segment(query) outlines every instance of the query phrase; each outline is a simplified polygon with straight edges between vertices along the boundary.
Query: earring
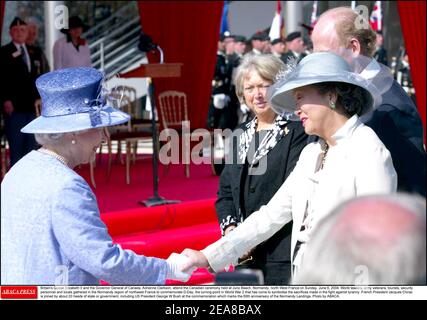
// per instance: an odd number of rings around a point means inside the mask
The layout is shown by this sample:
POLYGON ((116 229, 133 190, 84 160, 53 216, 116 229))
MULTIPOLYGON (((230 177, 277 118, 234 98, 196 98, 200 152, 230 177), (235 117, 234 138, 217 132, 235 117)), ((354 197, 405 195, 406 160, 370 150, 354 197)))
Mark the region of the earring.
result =
POLYGON ((336 106, 335 102, 331 101, 330 100, 329 105, 331 109, 335 109, 336 107, 336 106))

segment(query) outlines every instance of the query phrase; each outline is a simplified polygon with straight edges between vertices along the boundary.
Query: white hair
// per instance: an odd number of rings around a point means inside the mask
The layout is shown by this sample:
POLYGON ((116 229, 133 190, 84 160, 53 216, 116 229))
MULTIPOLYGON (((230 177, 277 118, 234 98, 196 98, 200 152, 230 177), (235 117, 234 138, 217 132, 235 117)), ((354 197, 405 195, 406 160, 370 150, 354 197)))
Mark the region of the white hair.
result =
POLYGON ((313 231, 304 253, 301 269, 297 272, 293 284, 316 285, 413 285, 426 284, 426 207, 425 198, 417 195, 398 193, 394 194, 360 197, 345 202, 337 207, 333 212, 320 221, 313 231), (340 218, 350 212, 349 206, 357 203, 359 212, 352 210, 353 218, 362 213, 362 201, 371 203, 374 201, 393 206, 395 209, 388 210, 386 214, 390 214, 389 219, 396 219, 398 213, 402 213, 408 221, 408 228, 399 230, 394 239, 389 241, 379 242, 375 237, 382 239, 391 229, 377 223, 374 219, 378 213, 371 209, 366 209, 366 226, 370 226, 370 232, 374 236, 370 240, 363 232, 359 232, 358 227, 351 227, 352 222, 340 218), (345 233, 341 227, 345 224, 345 233), (371 222, 369 217, 374 218, 371 222))
POLYGON ((65 143, 65 137, 69 134, 79 134, 84 133, 90 130, 91 129, 86 129, 84 130, 77 131, 73 132, 57 133, 35 133, 35 140, 41 145, 52 145, 52 146, 56 145, 60 145, 64 143, 65 143))

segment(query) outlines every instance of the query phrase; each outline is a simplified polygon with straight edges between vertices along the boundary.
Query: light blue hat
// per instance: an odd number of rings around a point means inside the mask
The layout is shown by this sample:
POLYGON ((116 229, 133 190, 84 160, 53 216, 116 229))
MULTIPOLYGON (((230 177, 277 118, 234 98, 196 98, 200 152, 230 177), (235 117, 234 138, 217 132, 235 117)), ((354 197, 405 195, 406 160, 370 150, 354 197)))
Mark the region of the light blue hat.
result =
POLYGON ((339 82, 351 84, 358 86, 366 90, 368 99, 367 103, 363 108, 360 115, 368 112, 372 110, 374 106, 378 106, 381 101, 381 94, 376 86, 372 84, 372 81, 352 71, 350 65, 339 55, 329 52, 317 52, 304 57, 297 65, 292 67, 278 75, 278 80, 268 89, 267 97, 274 111, 279 114, 288 113, 293 113, 296 109, 296 103, 292 94, 293 89, 309 85, 326 82, 339 82))
POLYGON ((77 67, 58 70, 41 75, 36 81, 36 86, 40 94, 42 103, 41 116, 37 118, 21 129, 21 132, 28 133, 58 133, 73 132, 88 129, 117 125, 129 121, 130 117, 128 114, 123 112, 108 105, 106 96, 102 93, 102 86, 103 74, 94 68, 86 67, 77 67))

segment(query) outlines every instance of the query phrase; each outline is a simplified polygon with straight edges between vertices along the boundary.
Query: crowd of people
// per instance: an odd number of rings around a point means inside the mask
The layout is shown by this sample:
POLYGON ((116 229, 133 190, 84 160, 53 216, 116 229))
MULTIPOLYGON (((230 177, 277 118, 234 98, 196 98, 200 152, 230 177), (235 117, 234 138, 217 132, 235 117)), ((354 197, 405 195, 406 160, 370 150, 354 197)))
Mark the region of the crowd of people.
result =
POLYGON ((334 284, 409 285, 426 284, 425 199, 426 157, 422 122, 412 99, 383 64, 387 59, 379 35, 369 28, 356 28, 357 13, 344 6, 326 11, 320 16, 311 33, 312 52, 308 51, 300 31, 290 33, 284 40, 270 39, 265 32, 255 33, 247 42, 244 37, 225 34, 220 37, 207 121, 208 128, 234 129, 225 146, 227 150, 219 182, 218 195, 215 205, 222 237, 202 250, 186 249, 180 254, 173 254, 166 260, 138 255, 113 243, 100 217, 95 196, 86 182, 73 170, 77 165, 91 161, 98 147, 108 134, 104 128, 129 121, 128 115, 108 105, 108 100, 99 98, 103 74, 87 66, 91 61, 69 56, 73 50, 83 54, 87 43, 79 37, 86 26, 77 18, 71 24, 66 38, 57 41, 55 51, 61 64, 57 70, 41 75, 42 56, 37 65, 31 54, 37 51, 25 43, 28 33, 26 23, 18 18, 9 26, 13 42, 1 49, 2 59, 9 59, 7 72, 19 71, 28 85, 28 96, 10 90, 1 92, 8 138, 14 143, 26 139, 15 153, 13 166, 2 182, 1 205, 2 284, 58 284, 58 266, 66 269, 66 284, 96 284, 101 278, 112 284, 164 284, 167 278, 186 281, 197 267, 203 267, 217 273, 232 265, 237 269, 261 269, 266 284, 334 284), (35 118, 34 105, 42 97, 42 116, 35 118), (36 141, 28 141, 33 135, 42 148, 32 151, 36 141))
MULTIPOLYGON (((1 114, 4 125, 4 133, 8 142, 10 157, 10 167, 32 150, 38 147, 33 135, 23 134, 20 130, 35 118, 40 108, 40 97, 35 84, 37 78, 50 70, 49 64, 43 51, 38 43, 38 36, 39 22, 34 18, 30 17, 25 21, 19 17, 15 17, 9 27, 11 42, 0 48, 0 55, 2 63, 2 89, 0 94, 1 114)), ((69 20, 68 28, 60 29, 66 36, 56 41, 53 50, 54 61, 53 66, 54 70, 70 67, 91 66, 90 52, 87 41, 81 37, 83 32, 88 28, 78 16, 71 16, 69 20)))
POLYGON ((238 100, 236 95, 235 78, 236 70, 245 56, 267 54, 271 54, 279 58, 285 64, 294 59, 298 61, 309 53, 308 45, 304 42, 302 32, 296 31, 291 33, 284 39, 279 38, 275 39, 271 39, 265 31, 259 31, 252 35, 250 39, 240 35, 233 35, 227 31, 223 34, 221 34, 218 43, 217 57, 214 75, 212 82, 212 94, 207 117, 207 127, 211 129, 213 128, 226 129, 235 129, 237 125, 251 119, 254 115, 250 108, 238 100))

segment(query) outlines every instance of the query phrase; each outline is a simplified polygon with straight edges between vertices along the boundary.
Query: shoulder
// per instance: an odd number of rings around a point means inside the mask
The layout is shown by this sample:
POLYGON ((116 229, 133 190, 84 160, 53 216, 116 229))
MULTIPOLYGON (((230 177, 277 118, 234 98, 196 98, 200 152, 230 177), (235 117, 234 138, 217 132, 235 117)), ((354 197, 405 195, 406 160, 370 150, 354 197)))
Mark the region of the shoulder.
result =
POLYGON ((14 42, 11 42, 7 44, 0 47, 0 50, 11 50, 9 49, 14 48, 16 51, 16 48, 14 44, 12 43, 14 42))
POLYGON ((61 37, 63 38, 60 38, 56 40, 54 45, 57 46, 62 46, 66 44, 67 42, 65 37, 61 37))
POLYGON ((17 51, 16 50, 16 49, 15 45, 11 42, 10 43, 0 47, 0 53, 1 55, 5 55, 9 53, 17 51))
POLYGON ((383 143, 376 134, 373 129, 361 123, 355 130, 353 134, 351 139, 352 149, 354 152, 358 153, 362 150, 365 155, 370 152, 372 153, 378 152, 382 153, 384 152, 389 154, 388 150, 383 143))
POLYGON ((296 132, 300 132, 305 134, 305 130, 300 121, 287 121, 285 125, 289 130, 294 130, 296 132))
POLYGON ((392 109, 397 109, 405 113, 412 114, 417 112, 416 106, 400 85, 394 80, 392 85, 389 90, 385 91, 382 95, 382 101, 380 105, 373 111, 374 115, 378 116, 380 112, 392 109))
POLYGON ((317 141, 308 144, 303 147, 301 152, 299 158, 298 162, 300 166, 308 162, 310 163, 313 161, 313 157, 318 155, 321 149, 320 143, 317 141))
POLYGON ((15 164, 7 174, 2 182, 2 190, 7 189, 8 191, 21 193, 24 195, 30 192, 32 198, 37 198, 41 199, 52 198, 62 199, 64 191, 75 190, 77 194, 85 194, 93 198, 91 189, 84 179, 71 169, 65 166, 53 158, 49 156, 36 151, 32 151, 25 156, 15 164))
POLYGON ((36 151, 33 151, 27 161, 22 164, 26 167, 20 169, 23 171, 27 171, 34 170, 34 168, 41 168, 38 170, 38 176, 43 176, 42 182, 49 184, 51 190, 57 190, 75 188, 89 190, 91 189, 85 180, 73 170, 65 166, 54 158, 36 151))

